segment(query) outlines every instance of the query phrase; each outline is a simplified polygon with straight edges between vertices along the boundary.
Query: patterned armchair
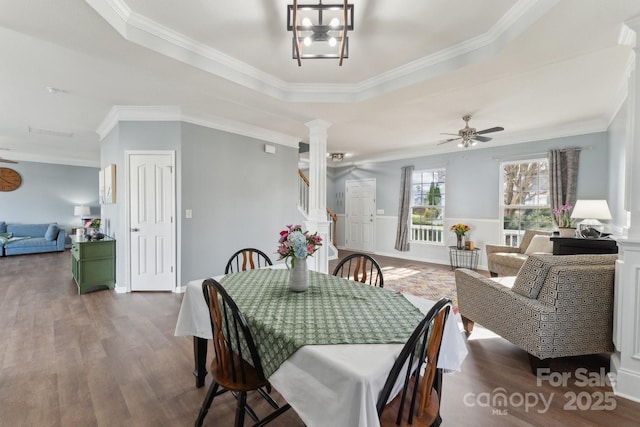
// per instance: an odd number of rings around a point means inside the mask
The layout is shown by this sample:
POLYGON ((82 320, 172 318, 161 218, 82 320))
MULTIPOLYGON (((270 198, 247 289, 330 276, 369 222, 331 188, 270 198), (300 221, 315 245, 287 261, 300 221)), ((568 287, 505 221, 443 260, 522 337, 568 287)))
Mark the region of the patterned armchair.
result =
POLYGON ((486 249, 489 271, 492 277, 501 276, 515 276, 529 255, 525 253, 531 241, 535 235, 551 235, 551 233, 546 231, 526 230, 523 236, 519 247, 515 247, 499 245, 486 245, 486 249))
POLYGON ((489 278, 467 269, 458 269, 455 273, 459 309, 467 334, 471 333, 475 321, 529 353, 532 371, 535 375, 537 367, 544 364, 542 359, 609 352, 613 351, 612 336, 614 275, 616 255, 570 255, 564 256, 542 255, 530 255, 516 277, 489 278))

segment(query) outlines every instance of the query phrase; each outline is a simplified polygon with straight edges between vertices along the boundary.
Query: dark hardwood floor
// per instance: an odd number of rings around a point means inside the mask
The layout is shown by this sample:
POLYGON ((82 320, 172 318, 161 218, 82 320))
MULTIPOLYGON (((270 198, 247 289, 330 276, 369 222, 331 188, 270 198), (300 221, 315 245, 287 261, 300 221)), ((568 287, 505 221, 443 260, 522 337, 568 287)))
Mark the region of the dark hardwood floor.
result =
MULTIPOLYGON (((196 389, 194 385, 191 338, 173 336, 182 295, 170 293, 142 293, 120 294, 105 289, 79 296, 71 276, 69 251, 62 253, 0 257, 0 426, 192 426, 207 388, 196 389)), ((621 398, 609 398, 610 388, 605 385, 585 385, 579 378, 576 385, 576 369, 585 367, 598 380, 600 364, 608 369, 607 357, 576 358, 559 361, 551 367, 569 373, 572 377, 562 385, 540 382, 530 373, 526 353, 477 326, 469 341, 469 355, 459 373, 445 375, 441 414, 444 426, 639 426, 640 404, 621 398), (506 397, 507 405, 489 405, 501 392, 506 397), (540 399, 551 402, 547 408, 540 399)), ((204 425, 223 427, 233 425, 235 398, 225 395, 215 400, 204 425)), ((294 411, 290 411, 270 425, 279 426, 304 426, 294 411)), ((376 257, 383 266, 416 264, 393 258, 376 257)), ((251 397, 258 412, 267 410, 261 399, 251 397)))

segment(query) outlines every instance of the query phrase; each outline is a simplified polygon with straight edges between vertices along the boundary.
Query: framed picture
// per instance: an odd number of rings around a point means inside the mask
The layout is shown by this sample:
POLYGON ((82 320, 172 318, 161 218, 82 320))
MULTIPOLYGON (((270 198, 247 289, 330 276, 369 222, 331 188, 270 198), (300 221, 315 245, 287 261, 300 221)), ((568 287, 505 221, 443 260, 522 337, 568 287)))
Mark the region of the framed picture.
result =
POLYGON ((99 203, 104 205, 105 201, 105 187, 104 174, 104 170, 100 170, 98 174, 99 174, 99 203))
POLYGON ((111 204, 116 202, 116 177, 115 164, 109 164, 104 170, 104 204, 111 204))

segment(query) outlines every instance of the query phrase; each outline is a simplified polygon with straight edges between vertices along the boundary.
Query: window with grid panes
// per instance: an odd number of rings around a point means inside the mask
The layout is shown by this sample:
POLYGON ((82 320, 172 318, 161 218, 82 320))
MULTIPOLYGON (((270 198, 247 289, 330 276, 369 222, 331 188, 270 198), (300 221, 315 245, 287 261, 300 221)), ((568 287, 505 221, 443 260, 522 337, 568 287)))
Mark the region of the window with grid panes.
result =
POLYGON ((445 184, 446 172, 444 168, 436 169, 414 171, 412 175, 411 198, 411 215, 410 219, 411 241, 418 242, 439 243, 443 243, 443 226, 445 215, 445 203, 446 195, 445 184))
POLYGON ((504 243, 511 246, 519 246, 521 236, 526 229, 545 230, 553 230, 553 220, 550 205, 550 183, 547 159, 535 159, 501 163, 501 181, 502 197, 501 212, 503 228, 504 243))

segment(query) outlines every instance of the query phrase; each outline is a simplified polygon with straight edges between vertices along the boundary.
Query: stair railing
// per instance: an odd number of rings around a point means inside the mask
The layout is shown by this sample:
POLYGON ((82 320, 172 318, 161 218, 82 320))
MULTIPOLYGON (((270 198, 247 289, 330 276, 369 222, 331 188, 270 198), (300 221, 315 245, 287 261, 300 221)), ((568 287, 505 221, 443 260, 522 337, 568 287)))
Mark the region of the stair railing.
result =
MULTIPOLYGON (((298 206, 308 219, 309 211, 309 181, 302 170, 298 169, 299 176, 298 185, 299 189, 298 206)), ((337 240, 337 215, 328 208, 326 208, 327 214, 330 219, 330 225, 329 236, 333 245, 337 240)))

